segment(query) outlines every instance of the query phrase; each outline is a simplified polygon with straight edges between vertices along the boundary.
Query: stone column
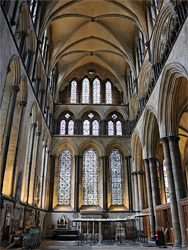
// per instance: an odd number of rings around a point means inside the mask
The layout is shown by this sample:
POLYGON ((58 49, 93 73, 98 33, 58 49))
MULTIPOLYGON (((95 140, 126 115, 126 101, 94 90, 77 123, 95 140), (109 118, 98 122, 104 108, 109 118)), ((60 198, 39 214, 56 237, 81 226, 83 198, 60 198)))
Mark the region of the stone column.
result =
POLYGON ((132 211, 133 209, 132 193, 132 189, 131 178, 131 169, 130 160, 131 156, 127 156, 126 158, 127 168, 127 176, 128 188, 128 192, 129 206, 129 210, 132 211))
POLYGON ((87 221, 87 234, 89 234, 89 221, 87 221))
POLYGON ((138 197, 139 199, 138 194, 138 185, 137 176, 137 172, 132 172, 134 186, 133 190, 134 188, 134 192, 135 204, 134 210, 138 211, 139 210, 138 207, 138 197))
POLYGON ((80 223, 80 233, 81 237, 83 233, 83 226, 81 221, 80 223))
POLYGON ((48 158, 49 152, 50 152, 48 148, 46 148, 45 159, 45 166, 44 173, 43 186, 42 201, 42 206, 44 209, 45 205, 46 187, 47 178, 48 164, 48 158))
POLYGON ((78 211, 78 207, 79 195, 79 174, 80 162, 80 158, 82 158, 78 155, 76 155, 75 158, 75 181, 74 196, 74 210, 77 211, 78 211))
POLYGON ((152 197, 153 206, 155 218, 155 230, 158 231, 158 225, 156 211, 155 212, 155 207, 160 204, 160 193, 158 181, 158 176, 157 172, 156 159, 152 158, 149 158, 150 177, 151 181, 152 197))
POLYGON ((49 210, 52 211, 53 205, 53 193, 54 181, 54 177, 55 165, 56 155, 50 155, 51 161, 51 167, 50 182, 50 187, 49 202, 49 210))
POLYGON ((179 146, 178 144, 179 138, 178 138, 174 136, 169 136, 168 139, 169 146, 171 159, 173 176, 174 176, 175 191, 176 195, 178 210, 180 226, 182 241, 182 247, 186 247, 186 242, 185 227, 183 213, 182 207, 180 203, 179 202, 180 199, 186 197, 186 190, 185 186, 184 177, 182 171, 181 159, 179 150, 179 146))
POLYGON ((37 125, 36 123, 32 123, 31 126, 31 131, 30 146, 29 150, 28 165, 28 172, 27 187, 27 197, 26 201, 28 204, 30 189, 31 170, 32 164, 33 152, 34 140, 35 134, 35 130, 37 125))
POLYGON ((41 172, 40 176, 41 175, 40 184, 40 188, 39 203, 40 208, 42 205, 42 200, 43 186, 44 173, 45 159, 45 154, 47 145, 43 145, 42 150, 42 159, 41 168, 41 172))
POLYGON ((103 211, 106 212, 107 210, 107 156, 102 156, 103 173, 103 211))
POLYGON ((0 195, 2 194, 3 184, 5 172, 7 159, 8 152, 10 139, 11 132, 13 120, 14 112, 16 104, 16 100, 18 91, 19 91, 19 87, 17 86, 13 86, 12 89, 11 98, 10 100, 8 113, 6 126, 5 130, 5 134, 2 149, 2 154, 0 172, 0 195))
POLYGON ((146 178, 146 183, 147 193, 149 209, 150 217, 150 226, 151 240, 155 240, 155 223, 154 212, 152 200, 152 192, 151 185, 150 174, 149 165, 149 161, 148 159, 144 159, 145 168, 146 178))
POLYGON ((103 240, 102 233, 102 223, 100 220, 99 225, 99 241, 98 246, 102 246, 102 238, 103 240))
POLYGON ((137 172, 138 180, 138 186, 139 200, 139 210, 140 212, 143 208, 143 174, 145 174, 141 171, 139 171, 137 172))
POLYGON ((11 189, 11 197, 15 196, 14 195, 14 190, 15 192, 14 188, 16 177, 16 170, 17 162, 18 154, 18 150, 20 139, 21 129, 22 127, 23 115, 26 104, 26 102, 22 101, 21 103, 21 107, 20 116, 18 128, 16 143, 15 151, 14 156, 13 168, 12 177, 11 182, 12 180, 11 189))
POLYGON ((106 120, 102 120, 101 124, 102 126, 101 125, 102 128, 101 135, 106 135, 107 133, 107 121, 106 120))
POLYGON ((172 218, 172 222, 174 234, 174 247, 179 247, 181 243, 181 234, 179 220, 178 213, 177 202, 176 198, 174 181, 172 169, 171 159, 170 156, 170 152, 167 138, 162 138, 161 140, 162 142, 164 155, 166 163, 167 175, 168 184, 169 188, 170 202, 171 214, 172 218))
POLYGON ((32 189, 31 187, 32 192, 33 192, 32 203, 34 203, 34 199, 36 184, 36 171, 37 165, 38 151, 39 143, 41 132, 38 131, 36 134, 36 138, 37 136, 36 141, 35 155, 34 164, 34 169, 33 174, 32 189))

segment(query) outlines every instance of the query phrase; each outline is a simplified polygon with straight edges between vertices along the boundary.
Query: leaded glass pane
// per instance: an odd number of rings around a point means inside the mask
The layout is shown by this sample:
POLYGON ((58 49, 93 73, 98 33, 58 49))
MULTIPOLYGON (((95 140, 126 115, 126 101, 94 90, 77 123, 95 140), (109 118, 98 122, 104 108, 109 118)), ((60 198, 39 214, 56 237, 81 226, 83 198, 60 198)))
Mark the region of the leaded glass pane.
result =
POLYGON ((116 114, 113 114, 112 117, 114 120, 118 117, 117 116, 116 114))
POLYGON ((96 151, 92 148, 89 148, 88 150, 84 152, 83 157, 83 162, 82 181, 82 192, 83 196, 82 199, 83 205, 98 205, 99 198, 98 191, 98 172, 99 164, 98 155, 96 151))
POLYGON ((66 119, 67 117, 67 120, 70 116, 70 114, 68 112, 65 116, 66 119))
POLYGON ((66 129, 66 121, 64 120, 62 120, 60 124, 60 135, 65 135, 66 129))
POLYGON ((106 83, 106 104, 112 104, 112 87, 110 82, 108 80, 106 83))
POLYGON ((70 150, 69 150, 66 148, 61 152, 59 160, 59 168, 58 187, 58 205, 70 205, 71 193, 71 181, 72 163, 72 156, 70 150))
POLYGON ((93 103, 95 104, 99 104, 100 102, 100 81, 97 77, 93 82, 93 103))
POLYGON ((116 135, 120 135, 118 136, 122 135, 122 125, 121 121, 117 121, 116 124, 116 135))
POLYGON ((77 82, 76 81, 72 81, 71 84, 71 103, 76 103, 77 89, 77 82))
POLYGON ((108 124, 108 135, 113 136, 114 134, 114 125, 112 121, 109 121, 108 124))
POLYGON ((120 150, 114 149, 110 154, 110 178, 111 196, 111 204, 114 205, 123 205, 123 183, 122 164, 122 156, 119 151, 120 150))
POLYGON ((169 203, 170 201, 169 190, 167 176, 167 174, 166 163, 164 159, 163 164, 163 170, 164 178, 165 190, 166 202, 169 203))
POLYGON ((74 135, 74 121, 72 120, 70 120, 68 124, 68 135, 74 135))
POLYGON ((92 123, 92 135, 99 135, 99 122, 96 120, 95 119, 92 123))
POLYGON ((90 122, 87 120, 86 119, 83 123, 83 135, 90 135, 90 122))
POLYGON ((95 114, 91 113, 87 116, 91 119, 95 116, 93 115, 95 114))
POLYGON ((90 89, 89 83, 90 85, 90 83, 88 78, 84 78, 82 84, 82 103, 89 103, 89 99, 90 95, 89 96, 90 89))

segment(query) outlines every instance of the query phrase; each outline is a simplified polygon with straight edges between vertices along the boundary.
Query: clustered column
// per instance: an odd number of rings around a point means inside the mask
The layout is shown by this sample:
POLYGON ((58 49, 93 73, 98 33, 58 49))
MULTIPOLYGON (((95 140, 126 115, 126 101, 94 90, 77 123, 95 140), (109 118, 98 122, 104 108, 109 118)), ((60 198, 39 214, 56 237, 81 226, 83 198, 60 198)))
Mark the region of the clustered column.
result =
POLYGON ((79 191, 79 174, 80 162, 81 156, 77 155, 75 157, 75 182, 74 197, 74 210, 77 211, 78 211, 79 191))
POLYGON ((178 213, 177 202, 175 189, 174 180, 173 176, 171 159, 169 146, 167 138, 162 138, 161 141, 162 141, 164 156, 166 162, 167 176, 168 184, 169 188, 170 202, 170 206, 171 210, 172 220, 174 235, 174 245, 175 247, 179 247, 181 243, 181 236, 179 220, 178 213))
POLYGON ((150 228, 151 236, 151 240, 154 240, 155 238, 155 224, 154 211, 152 199, 152 194, 151 181, 150 176, 149 161, 148 159, 144 159, 145 169, 146 177, 146 181, 147 193, 149 209, 150 217, 150 228))
POLYGON ((170 136, 166 139, 168 139, 168 142, 171 160, 173 177, 174 177, 175 194, 176 196, 178 213, 179 217, 180 228, 181 232, 181 239, 182 247, 186 247, 186 242, 185 227, 183 215, 183 212, 181 204, 179 202, 180 199, 186 197, 186 191, 185 182, 182 169, 181 160, 178 142, 179 140, 179 138, 174 136, 170 136))

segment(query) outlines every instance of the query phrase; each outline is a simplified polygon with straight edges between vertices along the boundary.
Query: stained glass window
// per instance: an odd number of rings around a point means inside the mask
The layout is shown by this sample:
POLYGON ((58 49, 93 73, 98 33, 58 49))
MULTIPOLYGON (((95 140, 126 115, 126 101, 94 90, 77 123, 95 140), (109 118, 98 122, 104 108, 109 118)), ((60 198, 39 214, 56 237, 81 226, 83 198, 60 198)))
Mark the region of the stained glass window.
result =
POLYGON ((60 135, 65 135, 66 131, 66 121, 64 120, 62 120, 60 124, 60 135))
POLYGON ((71 181, 72 163, 72 156, 70 150, 69 150, 66 148, 61 152, 59 160, 59 168, 58 187, 58 205, 70 205, 71 193, 71 181))
POLYGON ((120 135, 118 136, 122 135, 122 125, 121 121, 117 121, 116 124, 116 135, 120 135))
POLYGON ((91 119, 95 116, 93 115, 95 114, 91 113, 87 116, 91 119))
POLYGON ((90 95, 89 93, 90 91, 90 83, 88 78, 84 78, 82 84, 82 103, 89 103, 89 99, 90 95))
POLYGON ((67 117, 67 120, 70 116, 70 114, 68 112, 65 116, 66 119, 67 117))
POLYGON ((92 148, 89 148, 88 150, 84 152, 83 157, 83 162, 82 181, 82 195, 83 195, 82 199, 83 205, 98 205, 99 198, 98 197, 98 172, 99 164, 98 155, 96 151, 92 148))
POLYGON ((110 179, 111 197, 111 204, 114 205, 123 205, 123 182, 122 163, 122 156, 118 149, 114 149, 110 154, 110 179))
POLYGON ((114 120, 118 117, 117 116, 116 114, 113 114, 112 117, 114 120))
POLYGON ((112 87, 110 82, 108 80, 106 83, 106 104, 112 104, 112 87))
POLYGON ((86 119, 83 123, 83 135, 89 135, 90 133, 90 122, 87 120, 86 119))
POLYGON ((70 120, 68 124, 68 135, 74 135, 74 121, 72 120, 70 120))
POLYGON ((113 136, 114 134, 114 125, 112 121, 109 121, 108 124, 108 135, 113 136))
POLYGON ((92 123, 92 135, 99 135, 99 122, 96 120, 95 119, 92 123))
POLYGON ((164 159, 163 164, 163 168, 164 178, 165 190, 166 202, 169 203, 170 202, 169 191, 168 182, 167 178, 167 174, 166 163, 164 159))
POLYGON ((99 104, 100 102, 100 81, 97 77, 93 82, 93 103, 95 104, 99 104))
POLYGON ((76 81, 72 81, 71 84, 71 103, 76 103, 77 89, 77 82, 76 81))

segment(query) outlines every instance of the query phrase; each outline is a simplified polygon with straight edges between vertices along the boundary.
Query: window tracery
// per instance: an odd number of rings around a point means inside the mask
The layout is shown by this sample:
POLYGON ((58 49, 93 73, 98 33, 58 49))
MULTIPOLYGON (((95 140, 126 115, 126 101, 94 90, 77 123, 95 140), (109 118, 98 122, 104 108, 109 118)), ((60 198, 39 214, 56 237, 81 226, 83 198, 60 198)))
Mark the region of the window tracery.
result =
POLYGON ((59 163, 59 168, 58 187, 58 205, 70 205, 71 193, 71 182, 72 164, 72 157, 71 153, 69 149, 65 148, 60 154, 59 163))
POLYGON ((123 205, 123 181, 122 162, 122 156, 118 149, 114 149, 110 154, 110 179, 111 197, 111 204, 114 205, 123 205))
POLYGON ((96 151, 92 148, 89 148, 88 150, 84 152, 83 157, 83 162, 82 181, 82 201, 83 205, 98 205, 99 198, 98 189, 98 179, 99 177, 98 172, 99 164, 98 155, 96 151))

